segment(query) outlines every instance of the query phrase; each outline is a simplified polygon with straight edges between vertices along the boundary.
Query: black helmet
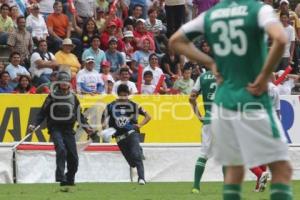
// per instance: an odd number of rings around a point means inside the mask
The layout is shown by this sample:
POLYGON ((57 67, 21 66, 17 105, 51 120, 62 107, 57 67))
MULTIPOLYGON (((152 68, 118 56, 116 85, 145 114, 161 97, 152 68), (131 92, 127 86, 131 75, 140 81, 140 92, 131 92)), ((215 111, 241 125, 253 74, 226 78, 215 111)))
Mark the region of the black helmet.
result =
POLYGON ((67 72, 63 71, 62 71, 58 73, 58 81, 63 81, 70 82, 71 81, 71 77, 70 76, 67 72))

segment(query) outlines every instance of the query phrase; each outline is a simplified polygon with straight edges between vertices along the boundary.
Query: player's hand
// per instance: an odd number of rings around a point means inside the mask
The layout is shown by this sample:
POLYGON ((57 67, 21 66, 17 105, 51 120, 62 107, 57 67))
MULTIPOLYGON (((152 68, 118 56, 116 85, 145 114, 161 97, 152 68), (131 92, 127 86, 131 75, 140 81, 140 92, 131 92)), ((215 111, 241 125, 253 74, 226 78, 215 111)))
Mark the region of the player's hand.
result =
POLYGON ((138 124, 134 124, 134 129, 138 131, 139 131, 142 126, 138 124))
POLYGON ((212 63, 210 66, 211 70, 214 75, 216 79, 216 83, 219 85, 222 84, 223 80, 223 78, 217 69, 216 63, 212 63))
POLYGON ((247 87, 247 89, 251 94, 255 96, 259 96, 265 92, 267 91, 268 87, 268 82, 269 78, 264 76, 265 75, 260 74, 256 79, 254 82, 255 83, 249 83, 247 87))
POLYGON ((33 132, 35 130, 36 126, 31 124, 29 125, 27 130, 29 131, 27 132, 33 132))
POLYGON ((194 92, 193 91, 190 95, 189 100, 190 104, 195 105, 196 105, 196 100, 198 95, 194 92))

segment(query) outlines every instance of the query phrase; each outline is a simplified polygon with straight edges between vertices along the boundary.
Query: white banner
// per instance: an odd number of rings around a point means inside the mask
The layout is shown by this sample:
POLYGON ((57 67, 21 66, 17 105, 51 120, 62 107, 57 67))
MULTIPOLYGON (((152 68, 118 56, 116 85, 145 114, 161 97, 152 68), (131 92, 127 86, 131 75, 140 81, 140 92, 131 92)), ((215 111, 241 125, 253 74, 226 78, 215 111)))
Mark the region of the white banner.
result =
MULTIPOLYGON (((200 149, 199 145, 192 145, 185 144, 184 146, 180 145, 163 145, 147 144, 143 147, 146 160, 144 161, 146 181, 161 182, 192 181, 193 179, 194 168, 200 149)), ((86 151, 80 154, 79 169, 78 173, 76 175, 76 182, 130 182, 130 174, 128 165, 120 152, 100 151, 86 151)), ((55 172, 55 153, 52 151, 33 151, 23 150, 18 152, 17 161, 17 167, 18 171, 17 176, 18 183, 47 183, 54 182, 55 172)), ((203 181, 223 181, 222 168, 212 160, 208 160, 203 179, 203 181)), ((300 180, 300 147, 290 147, 290 153, 291 159, 294 169, 293 179, 300 180)), ((255 177, 249 170, 246 176, 246 180, 255 180, 255 177)), ((134 180, 135 182, 137 178, 135 175, 134 180)))
POLYGON ((12 152, 11 148, 13 147, 5 146, 1 145, 0 148, 0 183, 13 183, 13 169, 12 162, 13 164, 12 157, 12 152))

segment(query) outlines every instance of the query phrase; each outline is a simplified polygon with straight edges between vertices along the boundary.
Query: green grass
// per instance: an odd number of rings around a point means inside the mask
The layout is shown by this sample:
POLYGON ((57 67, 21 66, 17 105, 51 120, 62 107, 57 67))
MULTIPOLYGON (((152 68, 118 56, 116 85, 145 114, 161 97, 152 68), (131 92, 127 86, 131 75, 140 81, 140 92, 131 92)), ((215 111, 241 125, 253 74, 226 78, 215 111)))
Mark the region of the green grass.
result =
MULTIPOLYGON (((60 187, 56 184, 32 184, 0 185, 0 200, 197 200, 201 199, 206 200, 220 200, 222 195, 222 182, 210 182, 208 183, 203 183, 200 194, 191 194, 191 183, 149 183, 144 186, 140 186, 135 183, 81 183, 72 188, 70 192, 61 192, 60 187)), ((255 184, 254 182, 246 182, 243 186, 243 200, 269 200, 269 192, 257 193, 252 192, 255 184)), ((300 199, 300 181, 293 181, 294 200, 300 199)))

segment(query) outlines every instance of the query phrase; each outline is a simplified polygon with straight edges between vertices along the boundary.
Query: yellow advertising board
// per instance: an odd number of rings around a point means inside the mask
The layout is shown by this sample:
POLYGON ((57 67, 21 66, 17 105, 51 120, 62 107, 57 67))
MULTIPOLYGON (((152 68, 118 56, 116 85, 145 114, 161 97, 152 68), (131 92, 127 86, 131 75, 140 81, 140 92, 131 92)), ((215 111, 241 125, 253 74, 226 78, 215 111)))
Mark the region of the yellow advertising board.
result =
MULTIPOLYGON (((151 143, 181 143, 200 142, 200 136, 201 124, 194 115, 188 101, 188 96, 180 95, 137 95, 130 98, 144 108, 150 115, 152 119, 148 124, 141 129, 141 132, 145 134, 144 142, 151 143)), ((25 136, 28 125, 33 122, 46 96, 47 95, 5 94, 0 94, 0 142, 10 142, 19 140, 25 136)), ((78 97, 84 110, 93 108, 97 110, 100 117, 105 106, 105 105, 115 99, 115 96, 110 95, 102 96, 103 95, 89 96, 78 96, 78 97)), ((28 140, 35 142, 49 142, 49 137, 45 122, 44 122, 39 130, 28 140)), ((100 118, 92 118, 93 124, 101 125, 100 118)))

